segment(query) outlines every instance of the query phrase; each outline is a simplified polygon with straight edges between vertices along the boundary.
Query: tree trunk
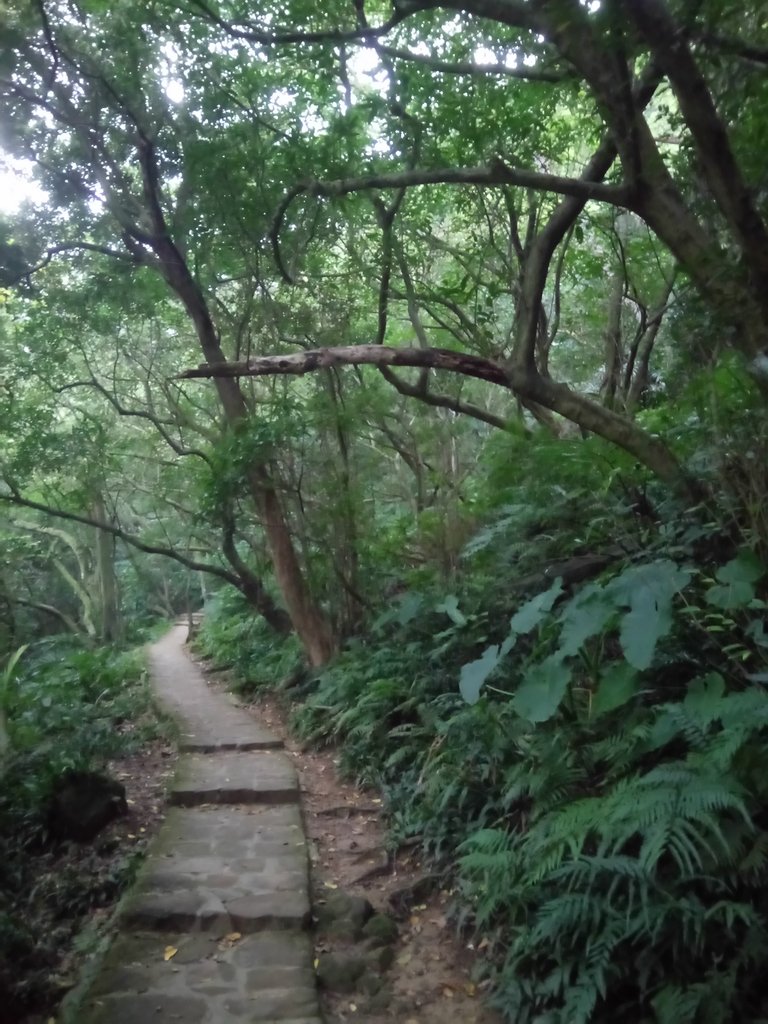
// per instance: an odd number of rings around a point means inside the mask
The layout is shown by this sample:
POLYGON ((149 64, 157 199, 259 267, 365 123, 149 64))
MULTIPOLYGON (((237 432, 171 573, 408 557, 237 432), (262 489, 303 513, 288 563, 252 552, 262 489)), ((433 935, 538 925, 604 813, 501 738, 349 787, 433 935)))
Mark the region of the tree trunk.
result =
MULTIPOLYGON (((268 550, 278 585, 291 621, 312 665, 316 667, 326 663, 332 656, 336 646, 329 622, 314 602, 308 590, 281 502, 270 478, 268 464, 255 462, 248 474, 251 493, 263 526, 268 550)), ((183 303, 194 325, 204 358, 210 366, 217 366, 226 362, 215 327, 211 319, 204 297, 177 248, 168 234, 163 221, 163 235, 151 240, 166 281, 183 303)), ((215 384, 228 423, 233 426, 247 419, 249 412, 246 400, 238 381, 234 378, 216 377, 215 384)))
POLYGON ((607 322, 604 332, 604 340, 605 362, 604 375, 600 390, 603 402, 608 409, 615 409, 616 399, 623 359, 621 319, 625 282, 621 269, 615 270, 610 287, 607 322))
MULTIPOLYGON (((100 638, 107 643, 117 643, 121 635, 121 627, 118 584, 115 569, 115 537, 104 530, 96 529, 96 556, 95 560, 98 584, 99 602, 99 613, 98 618, 100 638)), ((107 522, 107 513, 103 497, 99 494, 93 501, 91 515, 97 521, 107 522)))

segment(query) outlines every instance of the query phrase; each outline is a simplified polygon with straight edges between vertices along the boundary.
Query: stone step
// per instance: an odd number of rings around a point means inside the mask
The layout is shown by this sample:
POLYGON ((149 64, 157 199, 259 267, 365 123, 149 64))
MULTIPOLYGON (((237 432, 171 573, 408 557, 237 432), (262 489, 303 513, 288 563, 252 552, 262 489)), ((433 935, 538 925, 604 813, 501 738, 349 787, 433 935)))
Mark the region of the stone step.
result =
POLYGON ((246 752, 279 750, 283 748, 283 742, 270 734, 265 730, 259 730, 263 735, 256 736, 253 729, 241 730, 233 728, 226 739, 219 740, 208 735, 202 730, 190 733, 182 733, 179 738, 178 749, 183 753, 214 753, 232 751, 241 751, 246 752))
POLYGON ((210 803, 241 804, 274 804, 297 803, 299 799, 299 786, 295 768, 285 754, 274 752, 223 751, 214 757, 203 754, 191 754, 183 758, 169 792, 169 802, 173 805, 190 807, 210 803))
POLYGON ((203 935, 140 933, 120 934, 107 955, 95 985, 90 990, 86 1006, 88 1024, 139 1024, 180 1022, 190 1024, 322 1024, 318 1012, 310 940, 307 934, 269 931, 249 936, 220 931, 203 935))
POLYGON ((131 894, 126 899, 121 912, 122 926, 135 929, 207 931, 217 930, 253 933, 269 928, 304 929, 310 922, 307 849, 298 806, 283 805, 271 807, 212 807, 188 809, 172 809, 131 894))

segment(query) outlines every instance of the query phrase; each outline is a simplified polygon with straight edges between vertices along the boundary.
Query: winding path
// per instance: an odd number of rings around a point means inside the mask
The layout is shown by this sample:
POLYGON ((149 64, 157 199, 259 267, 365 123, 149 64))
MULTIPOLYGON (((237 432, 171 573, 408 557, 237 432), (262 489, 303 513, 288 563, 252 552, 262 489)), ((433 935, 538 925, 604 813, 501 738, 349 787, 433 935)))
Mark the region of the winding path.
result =
POLYGON ((307 927, 310 920, 307 846, 300 812, 298 781, 288 757, 279 750, 282 743, 222 695, 209 690, 202 673, 182 649, 187 626, 177 625, 149 651, 152 682, 158 699, 180 725, 182 758, 168 797, 171 807, 136 883, 120 909, 119 932, 90 989, 80 1019, 91 1024, 321 1024, 307 927))

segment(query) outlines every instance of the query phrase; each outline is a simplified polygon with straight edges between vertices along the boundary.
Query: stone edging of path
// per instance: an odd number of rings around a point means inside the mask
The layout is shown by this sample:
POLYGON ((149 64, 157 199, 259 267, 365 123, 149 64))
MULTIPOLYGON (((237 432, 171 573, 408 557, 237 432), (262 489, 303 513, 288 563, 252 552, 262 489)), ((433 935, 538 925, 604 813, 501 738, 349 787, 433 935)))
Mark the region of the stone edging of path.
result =
POLYGON ((158 700, 178 723, 181 731, 179 771, 168 795, 171 808, 134 885, 116 914, 118 933, 78 1006, 78 1024, 321 1024, 312 959, 307 845, 299 807, 299 790, 295 770, 276 737, 207 686, 203 675, 182 650, 187 628, 179 624, 149 650, 150 677, 158 700))

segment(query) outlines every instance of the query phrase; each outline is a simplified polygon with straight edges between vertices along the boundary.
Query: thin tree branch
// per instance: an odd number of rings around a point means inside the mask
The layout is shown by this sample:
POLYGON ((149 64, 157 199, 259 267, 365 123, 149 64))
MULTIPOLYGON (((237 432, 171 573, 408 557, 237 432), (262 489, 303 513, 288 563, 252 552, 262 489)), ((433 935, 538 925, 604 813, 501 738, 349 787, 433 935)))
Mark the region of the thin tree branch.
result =
POLYGON ((134 265, 138 265, 141 261, 136 254, 128 253, 95 243, 83 242, 64 243, 48 248, 44 257, 35 265, 26 269, 19 274, 17 283, 23 278, 27 278, 43 269, 50 264, 55 256, 63 253, 75 251, 88 251, 129 262, 134 265))
POLYGON ((55 389, 57 393, 80 387, 91 387, 100 393, 113 407, 121 417, 145 419, 151 423, 171 449, 181 456, 194 455, 210 465, 210 458, 202 449, 190 448, 176 441, 165 427, 176 427, 180 425, 174 420, 162 420, 151 411, 139 409, 130 409, 122 405, 118 397, 94 377, 90 380, 70 382, 55 389))
POLYGON ((270 32, 254 27, 239 27, 216 14, 214 10, 203 0, 189 0, 190 5, 232 37, 256 43, 263 46, 297 43, 351 42, 377 38, 385 35, 404 20, 410 10, 402 11, 396 7, 393 15, 378 27, 363 25, 354 30, 334 29, 318 31, 287 30, 270 32))
POLYGON ((499 429, 507 429, 508 421, 478 406, 448 395, 430 392, 427 387, 420 383, 412 385, 404 381, 395 373, 386 366, 380 366, 379 370, 384 379, 400 393, 405 396, 414 398, 423 403, 434 407, 445 408, 459 414, 465 415, 488 424, 499 429))
POLYGON ((525 66, 510 67, 505 64, 479 64, 467 61, 449 61, 399 48, 372 42, 369 47, 380 53, 394 59, 419 63, 435 71, 453 75, 488 76, 499 76, 553 84, 559 83, 572 75, 569 70, 553 71, 525 66))
POLYGON ((11 484, 9 493, 0 493, 0 501, 13 506, 28 508, 53 517, 103 530, 144 553, 166 556, 192 570, 204 572, 222 579, 238 589, 242 589, 242 581, 233 573, 211 563, 201 562, 189 558, 172 549, 144 543, 137 537, 109 523, 96 520, 90 517, 60 509, 26 498, 11 484))
POLYGON ((747 61, 763 65, 768 65, 768 47, 762 47, 734 37, 727 37, 714 33, 694 31, 693 38, 723 53, 727 53, 747 61))
POLYGON ((269 234, 276 262, 282 275, 291 284, 293 280, 282 259, 279 238, 287 214, 294 201, 303 193, 318 198, 335 198, 358 192, 380 189, 404 189, 437 184, 490 186, 511 185, 573 197, 583 202, 597 200, 624 208, 631 199, 631 190, 625 185, 609 185, 583 177, 579 179, 512 167, 497 157, 488 167, 424 169, 348 178, 325 182, 315 181, 301 183, 292 188, 281 201, 274 218, 269 234))

